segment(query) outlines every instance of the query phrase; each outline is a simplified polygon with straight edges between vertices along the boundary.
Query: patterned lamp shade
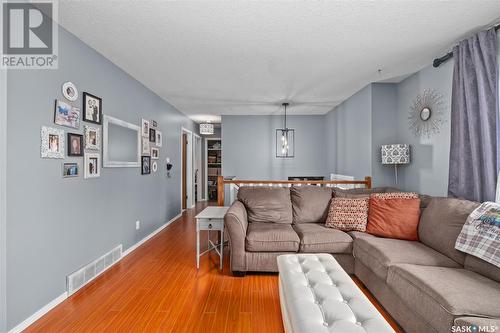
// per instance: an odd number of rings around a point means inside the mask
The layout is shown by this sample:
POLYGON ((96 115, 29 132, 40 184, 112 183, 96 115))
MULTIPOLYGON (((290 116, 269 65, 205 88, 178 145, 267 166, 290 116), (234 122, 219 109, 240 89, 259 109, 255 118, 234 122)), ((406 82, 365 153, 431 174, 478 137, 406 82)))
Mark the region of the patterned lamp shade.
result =
POLYGON ((387 145, 382 145, 381 150, 382 164, 392 164, 390 165, 409 164, 410 162, 410 146, 407 144, 391 144, 387 145))

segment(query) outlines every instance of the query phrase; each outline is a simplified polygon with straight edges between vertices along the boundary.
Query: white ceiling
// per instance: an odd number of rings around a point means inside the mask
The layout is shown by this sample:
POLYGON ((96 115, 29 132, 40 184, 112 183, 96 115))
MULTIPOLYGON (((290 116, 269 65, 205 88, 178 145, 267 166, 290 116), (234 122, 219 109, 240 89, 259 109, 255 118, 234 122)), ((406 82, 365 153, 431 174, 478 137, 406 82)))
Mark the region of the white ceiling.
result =
POLYGON ((433 58, 440 56, 457 41, 472 32, 493 22, 500 17, 500 1, 416 1, 343 1, 215 2, 209 1, 193 2, 90 0, 82 1, 60 0, 58 21, 67 29, 187 115, 198 121, 229 114, 273 114, 280 111, 280 103, 284 100, 291 100, 290 114, 323 114, 371 81, 397 81, 431 63, 433 58))

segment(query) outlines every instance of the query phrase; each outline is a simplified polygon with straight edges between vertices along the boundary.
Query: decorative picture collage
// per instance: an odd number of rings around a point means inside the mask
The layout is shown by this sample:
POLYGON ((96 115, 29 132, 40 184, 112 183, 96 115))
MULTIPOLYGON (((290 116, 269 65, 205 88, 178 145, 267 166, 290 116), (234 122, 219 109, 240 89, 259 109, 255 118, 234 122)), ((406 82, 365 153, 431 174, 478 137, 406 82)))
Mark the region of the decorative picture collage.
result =
POLYGON ((157 126, 157 122, 153 120, 150 121, 142 118, 141 128, 142 138, 142 146, 141 169, 141 174, 145 175, 149 174, 154 173, 158 170, 158 162, 160 151, 158 147, 162 147, 162 132, 158 130, 157 126))
MULTIPOLYGON (((45 126, 41 127, 41 158, 63 159, 66 157, 84 157, 83 173, 85 179, 99 177, 101 165, 101 136, 102 110, 102 99, 87 92, 83 92, 82 110, 71 103, 78 101, 78 91, 76 86, 71 82, 65 82, 62 86, 62 94, 66 100, 62 100, 56 99, 54 103, 54 124, 73 129, 65 134, 63 129, 45 126), (96 125, 89 125, 85 124, 83 127, 83 134, 76 132, 80 130, 81 121, 92 123, 96 125)), ((62 177, 66 178, 79 177, 81 172, 80 163, 76 161, 62 162, 62 177)))
MULTIPOLYGON (((41 158, 63 159, 67 157, 83 157, 83 173, 85 179, 100 177, 102 164, 101 157, 101 127, 103 115, 101 98, 87 92, 82 93, 82 110, 71 103, 78 100, 78 89, 72 82, 65 82, 62 86, 62 93, 65 100, 56 99, 54 105, 54 124, 65 127, 72 128, 67 133, 62 129, 54 127, 42 126, 41 131, 41 158), (82 121, 88 123, 83 125, 83 133, 78 133, 82 121)), ((162 144, 162 133, 158 130, 156 121, 142 119, 142 143, 141 174, 145 175, 156 172, 158 168, 157 162, 162 144)), ((62 166, 62 178, 79 177, 81 172, 79 161, 63 161, 62 166)))

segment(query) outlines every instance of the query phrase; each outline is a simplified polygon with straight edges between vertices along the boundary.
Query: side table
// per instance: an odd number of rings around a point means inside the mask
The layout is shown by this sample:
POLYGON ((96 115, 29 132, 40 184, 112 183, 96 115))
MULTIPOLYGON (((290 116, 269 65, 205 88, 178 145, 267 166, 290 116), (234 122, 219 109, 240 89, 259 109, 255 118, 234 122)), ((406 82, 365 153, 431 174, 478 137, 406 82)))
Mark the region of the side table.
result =
POLYGON ((201 256, 213 250, 219 255, 220 263, 220 269, 222 269, 223 265, 224 230, 224 217, 229 207, 209 206, 197 215, 195 216, 196 222, 196 266, 199 270, 199 261, 201 256), (208 231, 208 248, 200 254, 200 231, 203 230, 208 231), (210 231, 215 231, 220 232, 220 240, 219 244, 214 244, 210 239, 210 231))

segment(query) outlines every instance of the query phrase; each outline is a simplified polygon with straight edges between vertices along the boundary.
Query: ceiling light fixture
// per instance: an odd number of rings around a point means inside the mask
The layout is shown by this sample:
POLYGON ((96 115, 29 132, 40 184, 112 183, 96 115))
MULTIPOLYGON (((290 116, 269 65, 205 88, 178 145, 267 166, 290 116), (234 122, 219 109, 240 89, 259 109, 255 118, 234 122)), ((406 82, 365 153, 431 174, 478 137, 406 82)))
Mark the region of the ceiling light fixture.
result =
POLYGON ((214 133, 214 124, 208 123, 202 123, 199 128, 201 136, 202 135, 213 135, 214 133))
POLYGON ((281 104, 284 108, 284 127, 280 129, 276 129, 276 157, 281 158, 294 158, 294 129, 287 128, 287 108, 290 104, 286 102, 281 104))

